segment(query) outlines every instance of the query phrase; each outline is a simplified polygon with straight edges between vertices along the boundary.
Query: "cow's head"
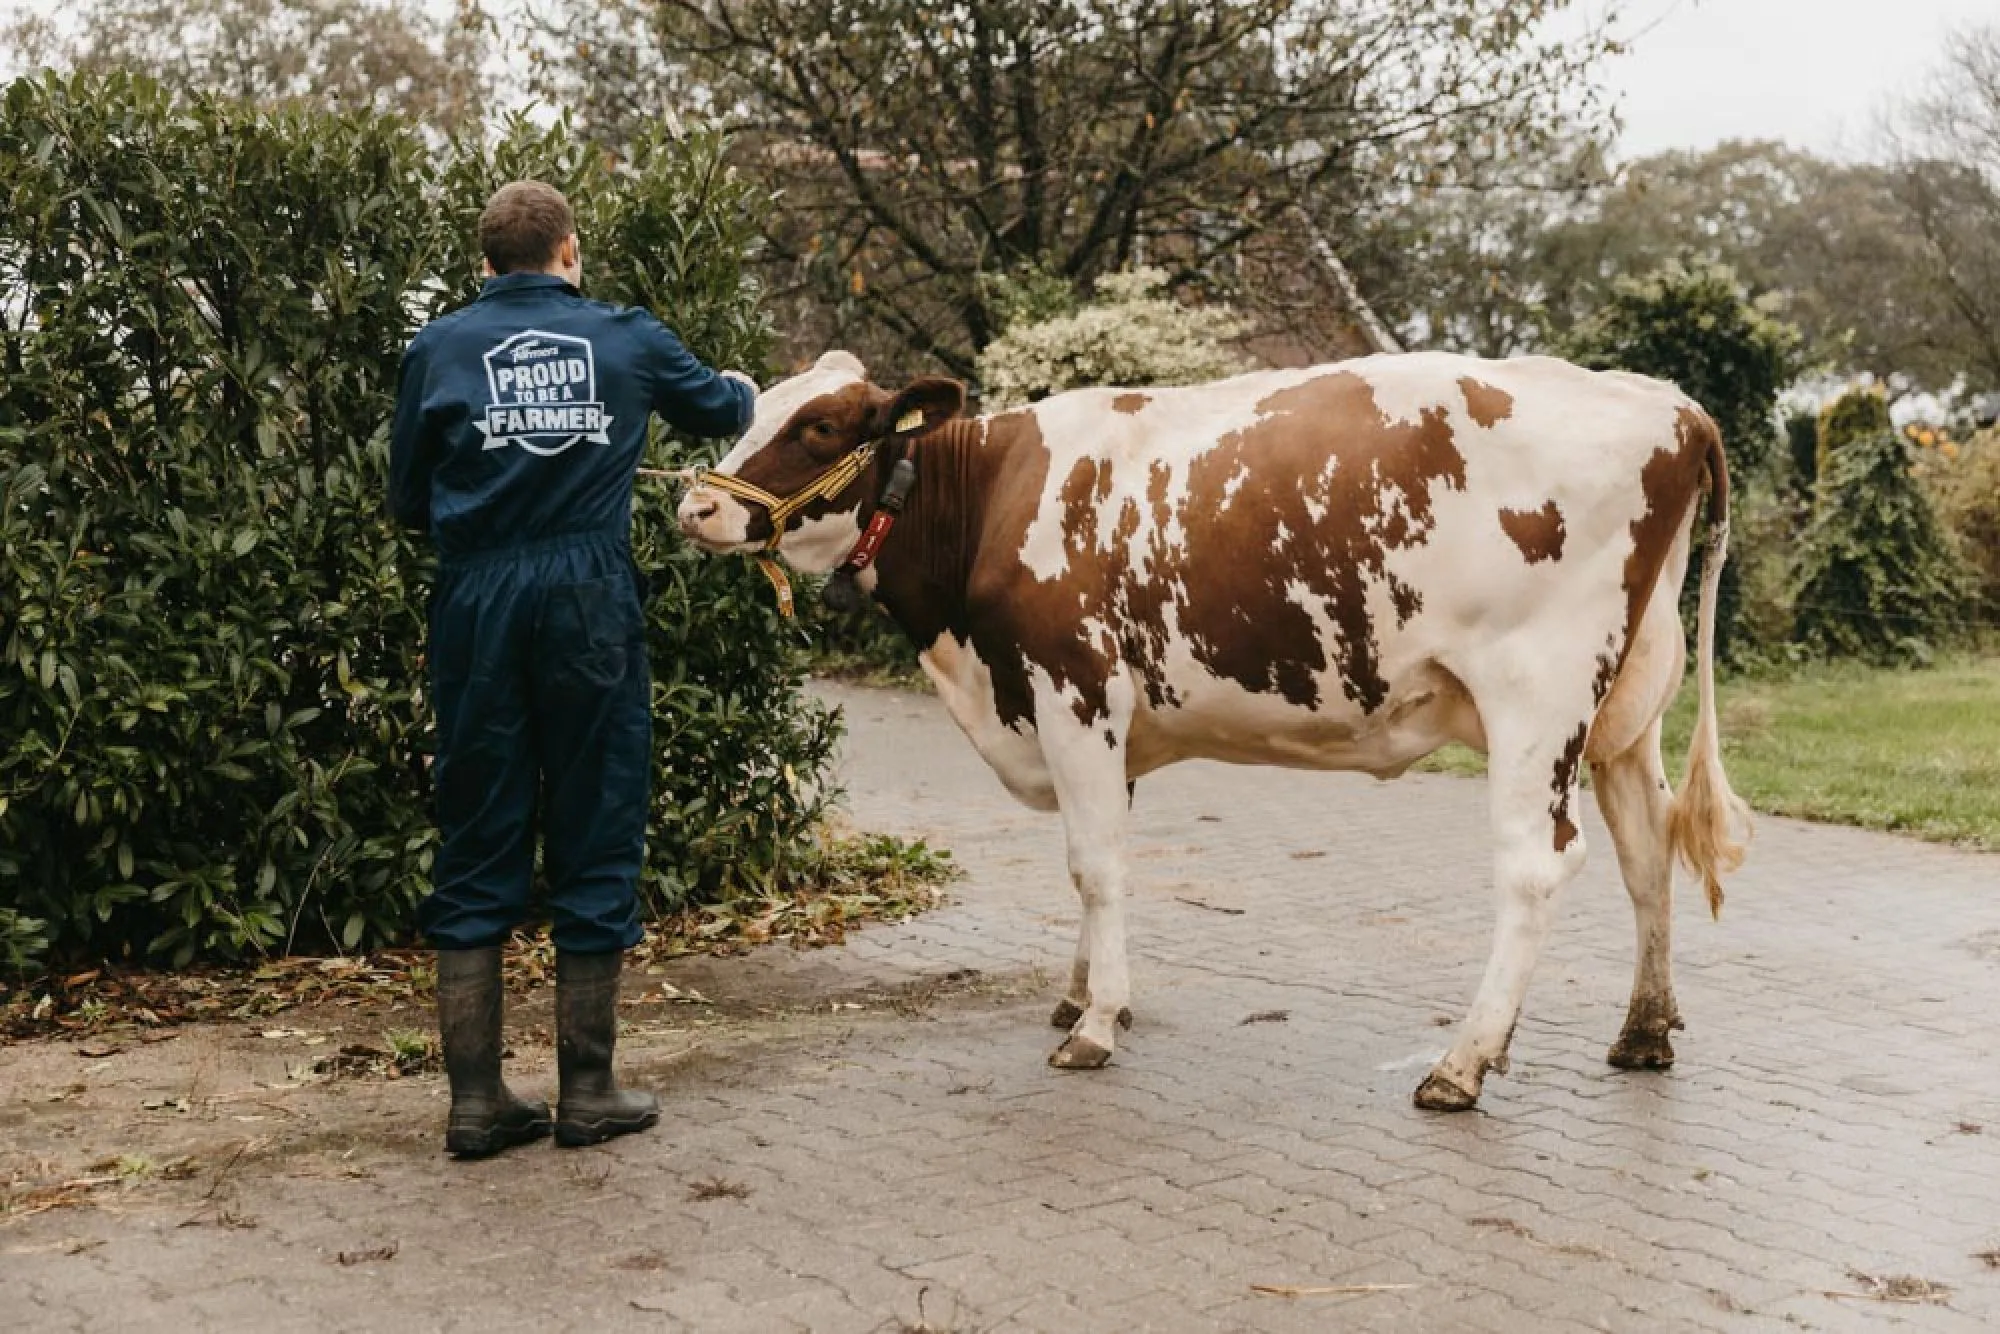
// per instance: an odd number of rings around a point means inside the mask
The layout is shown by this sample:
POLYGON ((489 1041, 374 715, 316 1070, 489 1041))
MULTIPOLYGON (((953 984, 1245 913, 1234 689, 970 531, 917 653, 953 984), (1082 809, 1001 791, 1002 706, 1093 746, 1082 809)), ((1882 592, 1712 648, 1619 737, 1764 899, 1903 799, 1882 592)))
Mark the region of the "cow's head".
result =
MULTIPOLYGON (((931 377, 917 379, 895 394, 869 383, 863 363, 845 351, 825 353, 812 367, 759 393, 750 429, 714 470, 784 501, 805 491, 861 449, 923 434, 962 412, 965 402, 965 387, 957 381, 931 377)), ((813 500, 785 519, 774 547, 793 568, 820 573, 840 565, 860 538, 862 509, 879 472, 867 467, 836 493, 813 500)), ((772 547, 774 532, 767 505, 699 481, 682 500, 677 514, 682 532, 700 547, 720 553, 759 551, 772 547)))

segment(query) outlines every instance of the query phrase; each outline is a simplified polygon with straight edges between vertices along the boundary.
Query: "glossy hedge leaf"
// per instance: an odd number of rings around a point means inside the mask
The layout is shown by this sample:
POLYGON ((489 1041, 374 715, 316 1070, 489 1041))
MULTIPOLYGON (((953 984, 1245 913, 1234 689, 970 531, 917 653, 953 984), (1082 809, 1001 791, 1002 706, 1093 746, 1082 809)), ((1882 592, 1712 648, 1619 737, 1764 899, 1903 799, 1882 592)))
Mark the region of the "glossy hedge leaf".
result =
MULTIPOLYGON (((11 84, 0 106, 0 575, 0 897, 15 924, 0 933, 73 957, 130 950, 180 962, 284 947, 353 949, 407 939, 434 850, 428 770, 432 741, 422 655, 432 553, 388 523, 383 506, 389 420, 399 355, 416 328, 477 292, 473 222, 492 187, 531 174, 568 189, 582 222, 592 296, 650 305, 712 364, 758 368, 770 341, 747 264, 764 198, 722 168, 722 141, 705 133, 640 142, 615 168, 565 124, 509 123, 497 139, 438 145, 395 117, 254 108, 171 93, 141 79, 39 76, 11 84)), ((823 813, 836 721, 802 694, 802 664, 753 567, 691 553, 675 535, 668 494, 646 484, 635 501, 634 555, 656 580, 648 627, 656 670, 656 792, 646 893, 655 908, 769 883, 799 859, 823 813)), ((713 446, 658 432, 650 452, 659 466, 713 457, 713 446)))

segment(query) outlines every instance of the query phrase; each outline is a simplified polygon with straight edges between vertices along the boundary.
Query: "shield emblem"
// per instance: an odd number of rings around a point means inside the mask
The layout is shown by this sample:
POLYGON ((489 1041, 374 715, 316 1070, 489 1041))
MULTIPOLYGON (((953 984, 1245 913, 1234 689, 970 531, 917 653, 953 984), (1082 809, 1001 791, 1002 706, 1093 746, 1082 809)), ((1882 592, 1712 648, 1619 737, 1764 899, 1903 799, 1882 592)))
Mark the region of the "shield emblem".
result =
POLYGON ((608 444, 611 420, 596 390, 594 348, 587 338, 527 329, 510 337, 483 354, 490 401, 475 423, 486 438, 483 448, 489 450, 515 446, 542 457, 559 454, 581 441, 608 444))

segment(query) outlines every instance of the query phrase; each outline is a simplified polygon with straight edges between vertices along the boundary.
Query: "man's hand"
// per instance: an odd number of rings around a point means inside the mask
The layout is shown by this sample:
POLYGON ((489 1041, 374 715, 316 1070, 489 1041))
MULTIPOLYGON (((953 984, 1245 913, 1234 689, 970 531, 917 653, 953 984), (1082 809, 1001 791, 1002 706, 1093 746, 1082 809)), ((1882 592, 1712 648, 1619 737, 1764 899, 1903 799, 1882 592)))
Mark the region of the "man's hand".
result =
POLYGON ((759 389, 754 379, 747 374, 738 370, 729 369, 719 372, 723 377, 741 382, 749 387, 754 395, 758 393, 759 389))

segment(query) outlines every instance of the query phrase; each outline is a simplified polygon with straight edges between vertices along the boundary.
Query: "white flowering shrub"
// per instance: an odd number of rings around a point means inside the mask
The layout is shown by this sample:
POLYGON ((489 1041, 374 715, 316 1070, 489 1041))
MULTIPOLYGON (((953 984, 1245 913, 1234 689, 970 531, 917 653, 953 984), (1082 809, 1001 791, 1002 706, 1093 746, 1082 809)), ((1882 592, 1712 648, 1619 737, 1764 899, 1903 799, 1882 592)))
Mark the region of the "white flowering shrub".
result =
POLYGON ((1232 310, 1225 306, 1189 307, 1166 295, 1167 273, 1154 267, 1104 276, 1096 284, 1094 301, 1075 313, 1012 326, 982 352, 977 363, 986 409, 1005 409, 1067 389, 1090 386, 1138 387, 1197 383, 1222 378, 1251 368, 1251 361, 1228 344, 1243 335, 1249 326, 1232 310))

